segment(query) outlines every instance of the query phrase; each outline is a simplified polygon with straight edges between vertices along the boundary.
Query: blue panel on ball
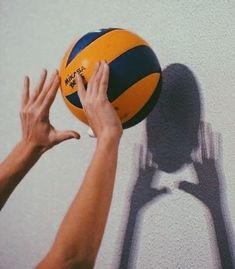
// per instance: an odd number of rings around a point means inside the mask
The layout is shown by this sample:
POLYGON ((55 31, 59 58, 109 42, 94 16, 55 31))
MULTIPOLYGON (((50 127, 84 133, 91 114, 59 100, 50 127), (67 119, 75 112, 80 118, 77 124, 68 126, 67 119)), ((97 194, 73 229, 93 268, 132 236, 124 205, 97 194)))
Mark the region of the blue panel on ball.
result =
POLYGON ((156 56, 152 49, 148 46, 142 45, 133 48, 124 53, 110 63, 110 71, 109 86, 108 97, 111 103, 113 101, 130 87, 137 82, 147 76, 153 73, 160 73, 161 69, 160 65, 156 56))
POLYGON ((69 56, 67 61, 66 66, 75 58, 77 54, 87 46, 98 38, 109 32, 120 28, 109 28, 107 29, 100 29, 100 31, 96 32, 90 32, 85 35, 79 39, 73 48, 69 56))
POLYGON ((82 105, 78 96, 77 92, 75 92, 67 96, 66 97, 69 102, 75 106, 79 108, 82 108, 82 105))
MULTIPOLYGON (((149 46, 143 45, 132 48, 118 57, 109 64, 110 70, 109 84, 109 88, 107 93, 109 101, 112 102, 124 92, 131 86, 143 78, 153 73, 160 73, 161 69, 160 65, 156 56, 152 49, 149 46)), ((82 108, 82 106, 78 96, 76 92, 66 96, 66 97, 70 103, 77 107, 82 108)))

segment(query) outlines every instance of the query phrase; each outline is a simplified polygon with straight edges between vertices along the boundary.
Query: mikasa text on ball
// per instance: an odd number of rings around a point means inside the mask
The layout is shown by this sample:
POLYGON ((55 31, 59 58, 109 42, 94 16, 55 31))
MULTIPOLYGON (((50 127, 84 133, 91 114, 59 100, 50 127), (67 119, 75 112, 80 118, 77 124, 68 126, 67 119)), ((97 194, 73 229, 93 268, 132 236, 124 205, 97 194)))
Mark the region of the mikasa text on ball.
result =
POLYGON ((104 60, 108 62, 110 70, 109 83, 107 94, 109 100, 117 112, 122 122, 123 128, 128 128, 135 125, 144 119, 149 113, 155 105, 159 97, 161 85, 161 69, 157 57, 146 41, 137 35, 127 30, 116 28, 111 28, 107 29, 102 29, 96 32, 90 32, 86 34, 73 43, 66 53, 62 61, 60 69, 61 85, 61 89, 64 100, 71 112, 84 123, 89 125, 76 90, 75 74, 78 73, 83 77, 85 85, 89 81, 97 61, 104 60))

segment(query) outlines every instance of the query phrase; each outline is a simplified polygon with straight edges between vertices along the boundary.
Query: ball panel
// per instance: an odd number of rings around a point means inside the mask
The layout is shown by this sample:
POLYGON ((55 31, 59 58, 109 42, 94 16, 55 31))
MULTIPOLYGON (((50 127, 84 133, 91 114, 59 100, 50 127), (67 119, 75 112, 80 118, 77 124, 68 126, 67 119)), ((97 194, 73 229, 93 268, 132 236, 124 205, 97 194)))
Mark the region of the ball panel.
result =
POLYGON ((116 110, 123 124, 129 120, 135 116, 144 106, 148 101, 152 95, 158 84, 160 77, 160 73, 153 73, 155 74, 151 74, 140 80, 130 87, 121 95, 115 100, 111 103, 116 110))
POLYGON ((65 102, 65 103, 74 116, 75 116, 81 120, 84 124, 89 125, 88 122, 87 118, 83 110, 83 109, 77 107, 71 104, 66 98, 66 97, 63 96, 63 98, 65 102))
POLYGON ((141 45, 130 49, 118 57, 110 63, 110 73, 109 84, 108 97, 111 102, 123 93, 130 87, 140 80, 149 75, 153 73, 160 73, 161 69, 157 59, 154 53, 150 47, 145 45, 141 45))
MULTIPOLYGON (((75 56, 81 59, 86 58, 87 54, 89 55, 89 58, 91 54, 92 55, 97 59, 92 59, 95 61, 100 60, 105 58, 107 61, 106 57, 110 57, 111 59, 109 61, 117 57, 122 53, 131 48, 142 44, 148 45, 147 42, 137 35, 131 32, 121 29, 117 29, 106 32, 87 46, 75 56), (97 56, 97 52, 98 54, 100 56, 97 56)), ((81 38, 78 42, 78 43, 81 42, 81 38)), ((72 50, 71 53, 73 52, 72 50)))
MULTIPOLYGON (((130 87, 120 96, 112 102, 113 107, 115 108, 121 120, 122 124, 124 124, 134 117, 145 105, 148 102, 160 80, 160 73, 151 74, 140 80, 130 87)), ((72 96, 67 97, 66 103, 69 108, 75 116, 79 118, 80 120, 86 124, 88 124, 85 114, 82 109, 73 104, 70 99, 71 97, 72 96)), ((75 101, 78 97, 77 92, 72 95, 75 101)))
MULTIPOLYGON (((102 36, 95 41, 90 44, 76 56, 70 64, 66 67, 62 64, 60 69, 61 81, 61 87, 64 95, 68 95, 74 91, 73 89, 75 85, 75 73, 78 73, 84 76, 85 80, 88 81, 92 74, 95 64, 99 60, 104 59, 111 62, 120 55, 124 52, 134 47, 141 45, 148 45, 145 41, 136 35, 124 30, 116 30, 108 33, 102 36), (125 42, 122 41, 125 40, 125 42)), ((67 60, 64 58, 65 62, 67 60)))
POLYGON ((131 127, 137 124, 147 117, 148 114, 152 111, 156 104, 159 98, 161 91, 162 80, 160 76, 160 80, 156 89, 153 93, 150 99, 149 100, 144 106, 136 115, 126 122, 122 124, 123 128, 126 129, 131 127))
MULTIPOLYGON (((160 73, 161 69, 157 59, 154 53, 150 47, 143 45, 132 48, 118 57, 110 63, 110 67, 109 88, 107 94, 110 102, 114 101, 114 100, 128 89, 137 82, 150 74, 155 73, 160 73)), ((72 91, 66 96, 69 101, 74 105, 82 109, 82 105, 76 92, 75 95, 72 91)))
POLYGON ((90 32, 85 35, 79 39, 73 47, 67 61, 66 66, 72 61, 77 54, 87 46, 98 38, 111 31, 113 31, 118 29, 120 28, 110 28, 106 29, 100 29, 100 31, 94 32, 90 32))
POLYGON ((66 96, 65 97, 69 103, 78 108, 82 108, 82 105, 78 95, 77 92, 73 92, 73 93, 66 96))

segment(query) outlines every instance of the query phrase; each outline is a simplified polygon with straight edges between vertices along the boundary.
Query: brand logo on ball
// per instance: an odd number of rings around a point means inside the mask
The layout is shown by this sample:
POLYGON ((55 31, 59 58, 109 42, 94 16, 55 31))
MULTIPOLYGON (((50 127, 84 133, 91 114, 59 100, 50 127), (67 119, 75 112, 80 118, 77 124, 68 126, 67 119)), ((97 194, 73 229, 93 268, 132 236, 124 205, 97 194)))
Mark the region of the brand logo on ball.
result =
POLYGON ((85 79, 84 75, 82 73, 86 68, 84 66, 80 66, 82 67, 77 68, 74 72, 68 75, 64 81, 66 85, 66 86, 70 86, 71 88, 75 88, 74 87, 76 84, 75 78, 76 74, 78 74, 84 79, 85 79))

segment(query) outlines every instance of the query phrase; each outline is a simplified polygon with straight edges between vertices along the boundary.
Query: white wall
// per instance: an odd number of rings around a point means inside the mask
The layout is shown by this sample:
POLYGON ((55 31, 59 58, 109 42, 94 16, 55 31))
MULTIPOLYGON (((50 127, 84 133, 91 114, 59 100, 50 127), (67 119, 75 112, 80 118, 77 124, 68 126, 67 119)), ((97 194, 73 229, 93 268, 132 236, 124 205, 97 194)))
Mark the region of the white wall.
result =
MULTIPOLYGON (((24 73, 29 74, 35 84, 42 68, 47 67, 50 71, 59 66, 60 60, 71 41, 89 31, 109 27, 118 27, 130 29, 145 38, 149 42, 159 58, 162 68, 174 63, 184 64, 192 71, 197 80, 202 102, 202 117, 212 124, 213 130, 222 134, 224 185, 223 192, 226 220, 230 227, 228 231, 231 241, 235 242, 234 228, 235 224, 235 153, 235 122, 234 118, 235 86, 234 72, 235 64, 235 1, 230 0, 187 1, 183 0, 159 1, 148 0, 142 1, 109 1, 105 0, 95 1, 77 1, 1 0, 0 5, 0 79, 1 83, 0 110, 1 123, 0 128, 0 158, 3 159, 20 138, 20 124, 18 114, 24 73)), ((79 186, 94 149, 95 141, 87 136, 87 128, 73 117, 65 106, 59 92, 53 106, 51 119, 55 126, 62 129, 74 129, 81 133, 81 141, 68 141, 54 148, 50 152, 46 153, 20 184, 3 209, 0 218, 0 267, 8 269, 32 268, 45 254, 50 246, 60 223, 79 186)), ((172 192, 153 201, 140 211, 133 243, 133 259, 132 268, 219 268, 219 255, 211 215, 204 205, 192 196, 178 189, 177 183, 183 180, 197 182, 192 172, 192 165, 187 165, 173 173, 160 173, 158 182, 154 181, 152 187, 161 186, 168 187, 172 192)), ((133 128, 125 130, 121 144, 114 196, 110 216, 96 265, 98 269, 118 268, 122 246, 123 237, 125 233, 132 187, 137 178, 138 158, 136 145, 145 144, 145 120, 133 128)))

